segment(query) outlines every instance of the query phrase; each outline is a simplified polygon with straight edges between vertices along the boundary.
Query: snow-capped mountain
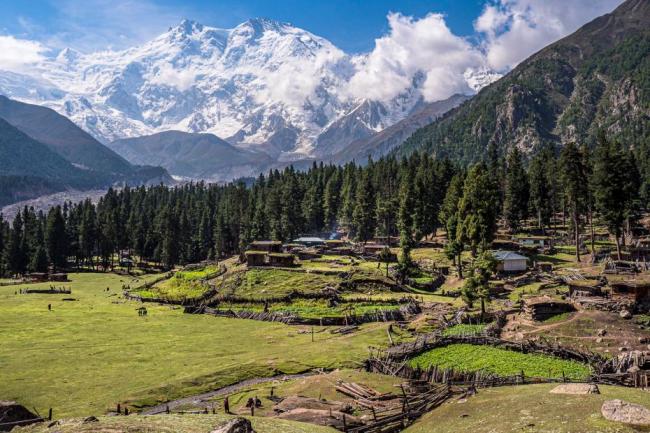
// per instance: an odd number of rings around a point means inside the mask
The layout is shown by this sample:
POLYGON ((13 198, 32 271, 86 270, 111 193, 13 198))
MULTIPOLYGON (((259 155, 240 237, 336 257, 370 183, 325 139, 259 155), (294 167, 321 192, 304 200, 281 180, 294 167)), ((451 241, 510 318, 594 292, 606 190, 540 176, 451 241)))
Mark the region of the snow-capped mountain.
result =
MULTIPOLYGON (((186 20, 148 43, 122 51, 107 51, 85 54, 67 48, 39 64, 26 75, 0 71, 0 92, 15 99, 48 106, 62 113, 105 144, 115 140, 174 130, 196 133, 211 133, 238 147, 262 151, 281 161, 335 154, 350 143, 378 132, 405 118, 423 103, 420 77, 413 78, 413 86, 389 101, 360 100, 350 96, 346 86, 365 56, 350 56, 325 39, 287 24, 264 19, 251 19, 232 29, 217 29, 186 20)), ((468 71, 465 77, 469 89, 476 90, 497 78, 491 71, 468 71)))

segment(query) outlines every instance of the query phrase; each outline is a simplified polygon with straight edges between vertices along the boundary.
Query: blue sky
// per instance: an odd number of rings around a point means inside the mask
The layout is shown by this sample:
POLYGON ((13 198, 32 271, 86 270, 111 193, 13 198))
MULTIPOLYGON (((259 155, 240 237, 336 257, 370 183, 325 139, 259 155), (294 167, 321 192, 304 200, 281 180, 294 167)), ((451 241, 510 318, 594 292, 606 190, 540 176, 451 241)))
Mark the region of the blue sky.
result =
POLYGON ((367 54, 368 74, 358 79, 370 86, 369 91, 380 90, 387 80, 401 86, 419 72, 425 72, 430 79, 425 84, 433 95, 439 94, 437 88, 449 88, 455 82, 463 82, 460 76, 468 69, 486 68, 504 73, 541 48, 571 33, 587 22, 614 9, 622 0, 355 0, 181 0, 40 0, 20 1, 0 0, 0 69, 22 72, 41 59, 55 54, 64 47, 70 47, 86 53, 106 49, 118 50, 144 43, 188 18, 210 26, 231 28, 250 18, 261 17, 287 22, 326 38, 346 52, 367 54))
POLYGON ((418 18, 432 12, 445 14, 447 24, 455 34, 468 35, 473 34, 473 22, 481 12, 486 0, 435 0, 431 1, 413 0, 390 1, 386 0, 343 0, 313 1, 303 0, 192 0, 188 1, 174 0, 44 0, 12 1, 2 0, 0 8, 0 27, 3 33, 43 42, 50 41, 57 45, 72 45, 83 50, 92 50, 109 46, 119 48, 148 39, 185 18, 193 19, 207 25, 230 28, 252 17, 264 17, 288 22, 327 38, 347 52, 363 52, 372 49, 375 39, 389 31, 386 17, 389 12, 397 12, 418 18), (84 35, 85 29, 94 27, 101 29, 102 38, 95 38, 84 35), (115 34, 104 33, 104 29, 117 29, 115 34), (130 28, 123 28, 120 22, 129 24, 130 28))

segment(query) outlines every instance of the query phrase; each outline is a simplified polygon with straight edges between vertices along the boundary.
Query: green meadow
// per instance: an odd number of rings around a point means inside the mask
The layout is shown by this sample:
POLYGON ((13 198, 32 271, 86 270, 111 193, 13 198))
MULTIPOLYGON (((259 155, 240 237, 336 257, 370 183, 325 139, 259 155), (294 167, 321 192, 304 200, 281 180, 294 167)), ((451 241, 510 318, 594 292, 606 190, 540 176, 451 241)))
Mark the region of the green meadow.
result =
MULTIPOLYGON (((101 415, 120 402, 136 408, 217 388, 253 377, 302 372, 315 368, 356 367, 367 355, 367 346, 387 344, 386 324, 370 323, 351 335, 333 335, 325 329, 317 329, 313 343, 311 333, 283 324, 185 314, 177 307, 146 304, 148 316, 140 317, 136 309, 142 304, 121 299, 122 284, 129 284, 133 287, 144 282, 112 274, 83 273, 70 275, 72 295, 16 294, 18 290, 27 286, 0 286, 0 395, 4 399, 16 400, 28 407, 35 407, 42 413, 52 406, 56 417, 101 415), (74 297, 77 301, 63 301, 74 297)), ((50 283, 29 285, 30 288, 48 288, 50 283)))

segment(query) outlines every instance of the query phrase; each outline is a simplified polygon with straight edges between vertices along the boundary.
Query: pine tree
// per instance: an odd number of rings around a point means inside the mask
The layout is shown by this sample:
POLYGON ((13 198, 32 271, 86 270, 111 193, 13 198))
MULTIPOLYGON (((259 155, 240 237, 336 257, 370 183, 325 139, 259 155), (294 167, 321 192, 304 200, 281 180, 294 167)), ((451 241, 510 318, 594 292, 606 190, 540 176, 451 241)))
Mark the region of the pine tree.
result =
POLYGON ((292 169, 288 174, 282 189, 282 198, 281 223, 282 231, 279 240, 291 240, 298 236, 303 228, 301 206, 300 198, 302 193, 296 174, 292 169))
POLYGON ((65 267, 67 263, 67 237, 65 221, 60 206, 55 206, 49 210, 47 218, 45 238, 47 246, 47 255, 55 271, 65 267))
POLYGON ((458 236, 458 209, 459 203, 462 197, 464 185, 464 173, 457 173, 451 180, 441 207, 439 214, 439 221, 445 227, 447 234, 447 243, 445 246, 445 252, 448 258, 452 260, 457 267, 459 278, 463 278, 461 256, 463 249, 463 245, 458 236))
POLYGON ((14 219, 5 253, 6 257, 5 261, 9 272, 13 274, 21 275, 25 273, 27 266, 27 259, 23 241, 23 221, 20 211, 14 219))
POLYGON ((572 217, 572 227, 574 232, 576 261, 580 262, 580 237, 581 217, 584 213, 585 205, 585 198, 587 194, 588 182, 583 156, 577 147, 574 143, 568 143, 563 147, 560 157, 561 176, 563 192, 563 196, 572 217))
POLYGON ((507 160, 507 168, 505 182, 504 209, 504 216, 507 224, 511 232, 515 233, 520 230, 521 222, 527 217, 529 194, 529 186, 528 177, 524 168, 521 154, 515 146, 509 154, 507 160))
POLYGON ((353 232, 356 239, 361 242, 365 243, 370 239, 375 231, 375 205, 374 190, 370 175, 366 169, 363 174, 360 182, 357 188, 353 216, 353 232))
POLYGON ((48 259, 47 254, 45 250, 42 246, 38 246, 33 254, 32 258, 31 258, 29 267, 32 272, 45 273, 48 271, 48 259))
POLYGON ((340 197, 341 179, 339 175, 339 171, 337 169, 329 178, 326 184, 323 199, 323 213, 324 225, 328 230, 332 230, 336 227, 337 221, 337 216, 339 212, 340 204, 340 197))
POLYGON ((458 218, 457 241, 470 247, 473 257, 476 257, 479 248, 483 251, 488 249, 494 237, 496 229, 498 202, 497 198, 498 192, 495 183, 485 165, 480 163, 470 168, 464 183, 463 195, 459 202, 458 209, 458 218))
POLYGON ((414 235, 416 236, 414 228, 415 222, 413 217, 416 206, 415 195, 413 189, 413 181, 412 177, 404 175, 402 179, 400 190, 400 201, 398 217, 398 224, 400 235, 400 241, 401 253, 399 261, 400 274, 404 277, 407 276, 413 266, 411 255, 411 251, 416 242, 414 235))
POLYGON ((547 171, 545 161, 548 158, 553 156, 547 152, 540 152, 532 158, 529 169, 530 187, 530 206, 534 213, 537 219, 539 229, 543 231, 550 223, 552 213, 551 192, 551 186, 547 175, 547 171))
POLYGON ((618 259, 621 260, 621 252, 620 241, 623 235, 624 226, 629 213, 638 197, 638 180, 634 163, 630 161, 625 152, 617 142, 609 142, 602 132, 599 136, 595 154, 592 179, 596 206, 610 233, 615 237, 618 259))

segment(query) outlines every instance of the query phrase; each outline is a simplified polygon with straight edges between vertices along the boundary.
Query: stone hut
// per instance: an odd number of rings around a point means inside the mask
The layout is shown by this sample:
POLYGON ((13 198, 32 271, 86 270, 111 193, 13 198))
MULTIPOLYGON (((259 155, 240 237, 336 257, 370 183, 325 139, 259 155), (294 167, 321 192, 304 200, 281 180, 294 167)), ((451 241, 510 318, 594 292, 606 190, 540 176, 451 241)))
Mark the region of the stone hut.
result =
POLYGON ((524 301, 523 313, 529 319, 535 321, 544 321, 554 316, 564 313, 575 311, 575 307, 571 303, 548 296, 541 296, 539 297, 526 298, 524 301))
POLYGON ((389 246, 385 244, 376 244, 374 243, 370 244, 370 243, 363 246, 363 254, 366 255, 376 257, 386 248, 389 246))
POLYGON ((246 261, 248 266, 267 266, 267 253, 264 251, 246 251, 245 253, 246 261))
POLYGON ((263 251, 269 253, 282 253, 282 243, 279 241, 255 241, 250 244, 249 250, 256 251, 263 251))
POLYGON ((623 281, 612 282, 608 283, 612 290, 612 299, 625 299, 630 300, 636 303, 650 303, 650 280, 621 280, 623 281))
POLYGON ((268 253, 268 264, 271 266, 290 267, 295 265, 295 258, 293 254, 279 253, 268 253))
POLYGON ((574 280, 568 282, 569 289, 569 293, 570 297, 600 296, 604 295, 602 291, 600 281, 592 279, 586 279, 584 280, 574 280))

